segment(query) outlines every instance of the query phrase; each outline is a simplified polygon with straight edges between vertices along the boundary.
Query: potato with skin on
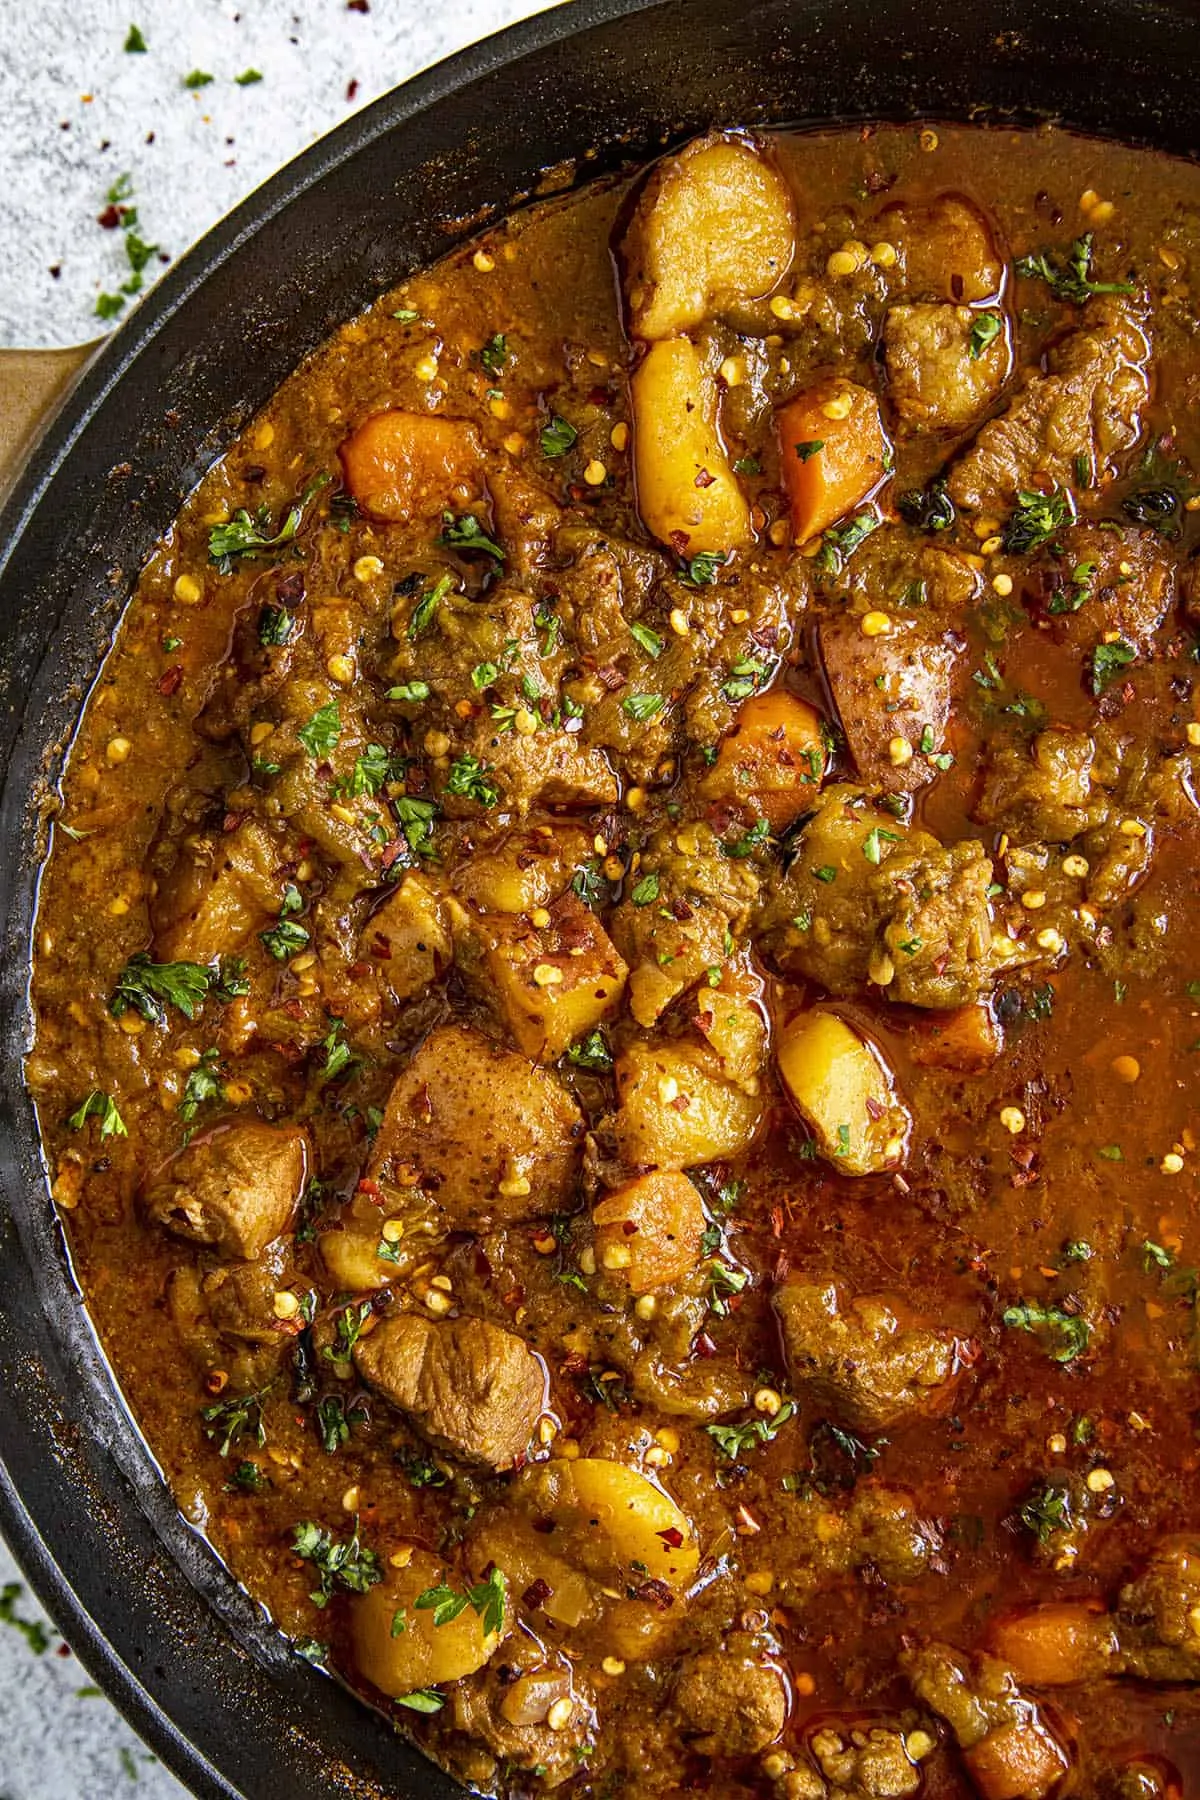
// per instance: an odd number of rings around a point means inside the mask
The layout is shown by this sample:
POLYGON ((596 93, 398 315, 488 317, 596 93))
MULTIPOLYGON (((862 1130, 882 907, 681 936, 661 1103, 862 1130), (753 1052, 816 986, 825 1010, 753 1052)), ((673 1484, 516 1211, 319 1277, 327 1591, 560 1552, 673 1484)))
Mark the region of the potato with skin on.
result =
POLYGON ((912 1120, 895 1087, 893 1078, 878 1052, 844 1020, 830 1011, 801 1012, 785 1023, 776 1037, 776 1060, 785 1092, 813 1133, 819 1154, 842 1174, 858 1177, 900 1167, 912 1120))
POLYGON ((652 1293, 671 1286, 699 1266, 706 1219, 697 1189, 684 1174, 662 1169, 639 1177, 608 1194, 592 1210, 596 1264, 611 1278, 626 1283, 634 1295, 652 1293))
POLYGON ((789 502, 793 535, 798 544, 816 537, 872 497, 888 476, 890 451, 876 394, 860 386, 843 380, 830 380, 792 398, 776 414, 781 474, 789 502))
POLYGON ((451 961, 453 952, 445 906, 429 881, 419 872, 408 872, 398 886, 368 920, 359 936, 358 957, 377 971, 380 988, 394 1005, 413 998, 440 977, 451 961))
POLYGON ((1007 317, 997 312, 987 313, 945 303, 921 303, 891 307, 884 322, 883 343, 891 406, 902 429, 910 434, 962 430, 981 417, 997 400, 1012 370, 1012 351, 1007 317), (987 319, 1000 326, 986 342, 981 341, 987 319))
POLYGON ((386 1186, 397 1165, 416 1172, 420 1184, 432 1193, 454 1228, 469 1230, 542 1216, 564 1207, 572 1192, 582 1146, 583 1116, 556 1077, 514 1052, 502 1048, 471 1027, 447 1025, 430 1032, 392 1088, 367 1170, 368 1179, 386 1186))
POLYGON ((435 1626, 433 1608, 416 1608, 417 1596, 444 1583, 459 1588, 462 1579, 440 1559, 416 1548, 400 1569, 385 1557, 386 1578, 349 1602, 350 1636, 356 1668, 375 1688, 392 1699, 465 1677, 483 1666, 499 1646, 508 1628, 508 1606, 503 1630, 486 1633, 481 1615, 469 1604, 457 1617, 435 1626), (395 1629, 398 1616, 403 1616, 403 1629, 395 1629))
POLYGON ((554 1061, 576 1040, 616 1013, 625 989, 628 968, 592 912, 569 890, 548 909, 544 924, 535 925, 529 918, 498 914, 478 916, 458 933, 458 963, 468 983, 497 1014, 521 1051, 533 1061, 554 1061))
POLYGON ((653 344, 631 377, 634 435, 633 450, 638 509, 649 532, 686 559, 702 552, 727 553, 752 540, 750 506, 731 467, 719 430, 717 382, 699 350, 684 337, 653 344))
POLYGON ((958 677, 965 665, 966 640, 951 630, 938 630, 923 619, 889 614, 890 630, 870 638, 862 631, 862 616, 839 613, 820 620, 817 640, 824 672, 849 749, 864 785, 887 792, 914 793, 940 773, 932 757, 943 753, 958 677), (897 739, 909 748, 908 760, 896 760, 891 747, 897 739))
POLYGON ((684 1170, 715 1159, 735 1157, 749 1147, 761 1122, 762 1102, 715 1073, 707 1053, 679 1043, 644 1041, 632 1043, 616 1062, 616 1078, 619 1104, 613 1123, 619 1155, 628 1166, 684 1170))
POLYGON ((734 730, 721 741, 715 763, 702 780, 699 791, 706 798, 741 806, 758 817, 766 818, 773 834, 777 836, 813 805, 827 766, 828 752, 820 713, 809 703, 781 688, 749 698, 741 705, 734 730))
POLYGON ((684 332, 735 304, 762 298, 776 286, 793 258, 795 229, 791 196, 780 174, 753 145, 742 139, 716 135, 697 140, 660 164, 647 182, 623 245, 631 335, 656 340, 684 332))
POLYGON ((459 512, 483 494, 483 450, 475 428, 468 421, 389 408, 368 418, 344 441, 339 450, 346 487, 364 514, 376 519, 414 525, 435 523, 445 509, 459 512))

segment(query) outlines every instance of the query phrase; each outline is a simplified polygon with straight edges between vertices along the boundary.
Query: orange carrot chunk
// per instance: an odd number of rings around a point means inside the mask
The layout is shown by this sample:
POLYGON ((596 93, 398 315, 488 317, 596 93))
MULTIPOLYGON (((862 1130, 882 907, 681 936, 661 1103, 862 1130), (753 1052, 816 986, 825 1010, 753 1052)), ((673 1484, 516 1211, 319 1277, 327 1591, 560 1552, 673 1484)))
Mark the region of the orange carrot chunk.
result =
POLYGON ((793 533, 798 543, 818 535, 864 502, 878 487, 887 473, 889 447, 875 394, 849 382, 830 382, 790 400, 777 414, 782 477, 790 505, 793 533))

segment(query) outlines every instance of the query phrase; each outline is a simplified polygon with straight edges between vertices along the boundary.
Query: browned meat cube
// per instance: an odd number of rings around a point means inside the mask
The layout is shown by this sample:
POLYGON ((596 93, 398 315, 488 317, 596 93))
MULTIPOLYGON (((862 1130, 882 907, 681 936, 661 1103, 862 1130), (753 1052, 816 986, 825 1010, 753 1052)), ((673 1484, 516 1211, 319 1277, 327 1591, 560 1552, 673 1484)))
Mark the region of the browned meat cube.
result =
POLYGON ((455 1728, 482 1742, 508 1769, 535 1771, 541 1788, 552 1790, 577 1776, 597 1721, 583 1676, 563 1654, 546 1650, 537 1638, 518 1630, 505 1641, 504 1652, 475 1675, 455 1683, 451 1697, 455 1728), (565 1702, 571 1710, 565 1719, 560 1706, 565 1702), (547 1722, 553 1709, 556 1723, 547 1722))
POLYGON ((1113 475, 1112 458, 1137 442, 1149 393, 1147 369, 1150 351, 1140 311, 1129 302, 1108 298, 1092 302, 1084 311, 1080 326, 1061 343, 1048 374, 1033 374, 999 417, 987 423, 951 471, 948 487, 955 504, 966 509, 1005 515, 1019 491, 1044 486, 1068 488, 1076 483, 1080 458, 1088 464, 1091 485, 1101 485, 1113 475))
POLYGON ((1117 1612, 1117 1628, 1124 1669, 1142 1679, 1161 1682, 1196 1682, 1200 1674, 1200 1538, 1182 1536, 1170 1538, 1158 1546, 1141 1576, 1121 1589, 1117 1612))
POLYGON ((924 622, 892 616, 890 632, 873 638, 863 635, 861 618, 843 614, 821 620, 818 639, 825 672, 846 740, 864 784, 887 791, 911 793, 930 782, 938 772, 934 757, 943 754, 956 677, 964 656, 965 642, 952 632, 934 633, 924 622))
POLYGON ((354 1360, 359 1373, 377 1392, 408 1416, 433 1445, 463 1460, 496 1472, 510 1468, 522 1458, 547 1399, 547 1379, 544 1365, 520 1337, 480 1319, 468 1316, 435 1322, 412 1313, 390 1316, 355 1345, 354 1360))
POLYGON ((1030 740, 1000 742, 989 753, 983 785, 973 816, 983 823, 1002 826, 1014 842, 1043 842, 1064 844, 1106 823, 1112 804, 1111 789, 1119 769, 1092 734, 1053 725, 1030 740))
POLYGON ((1030 570, 1012 564, 1012 573, 1022 579, 1021 597, 1043 624, 1048 624, 1056 641, 1069 642, 1086 655, 1105 634, 1113 631, 1143 654, 1150 648, 1155 634, 1176 604, 1176 564, 1160 536, 1151 529, 1111 529, 1077 524, 1058 533, 1030 570))
POLYGON ((947 194, 925 202, 897 201, 886 207, 879 216, 875 236, 894 245, 899 255, 898 287, 913 297, 961 303, 981 302, 998 295, 1005 270, 991 229, 978 208, 961 195, 947 194))
POLYGON ((267 830, 251 819, 232 832, 208 832, 185 841, 170 872, 158 884, 151 907, 158 960, 206 963, 242 948, 255 931, 265 927, 277 914, 284 883, 277 871, 278 854, 267 830))
POLYGON ((921 1413, 936 1410, 948 1400, 960 1368, 962 1346, 952 1333, 917 1324, 903 1325, 887 1298, 865 1294, 850 1300, 834 1281, 822 1283, 800 1281, 786 1284, 775 1292, 774 1304, 781 1321, 788 1368, 794 1384, 806 1386, 814 1401, 839 1421, 868 1432, 885 1430, 921 1413))
POLYGON ((469 1230, 548 1214, 563 1206, 571 1195, 580 1154, 584 1121, 560 1081, 519 1055, 494 1045, 479 1032, 457 1025, 433 1030, 393 1086, 368 1172, 372 1179, 386 1181, 398 1165, 409 1165, 436 1197, 453 1226, 469 1230))
POLYGON ((962 614, 983 593, 982 577, 961 552, 927 539, 916 539, 905 526, 885 526, 871 534, 847 561, 838 582, 855 614, 875 609, 924 617, 962 614))
POLYGON ((214 1248, 224 1257, 254 1259, 290 1225, 306 1180, 310 1149, 306 1133, 296 1127, 276 1127, 256 1120, 231 1124, 184 1148, 146 1190, 146 1206, 150 1217, 177 1235, 214 1248))
POLYGON ((696 1750, 707 1756, 756 1755, 779 1737, 788 1717, 788 1696, 778 1667, 755 1650, 754 1640, 747 1634, 735 1634, 721 1647, 692 1654, 683 1660, 670 1700, 681 1730, 696 1750))
POLYGON ((892 307, 885 318, 883 341, 891 404, 902 428, 911 432, 949 431, 963 429, 988 411, 998 397, 1011 369, 1011 348, 1006 323, 998 313, 980 314, 970 308, 943 303, 922 303, 892 307), (999 322, 985 342, 984 318, 999 322))

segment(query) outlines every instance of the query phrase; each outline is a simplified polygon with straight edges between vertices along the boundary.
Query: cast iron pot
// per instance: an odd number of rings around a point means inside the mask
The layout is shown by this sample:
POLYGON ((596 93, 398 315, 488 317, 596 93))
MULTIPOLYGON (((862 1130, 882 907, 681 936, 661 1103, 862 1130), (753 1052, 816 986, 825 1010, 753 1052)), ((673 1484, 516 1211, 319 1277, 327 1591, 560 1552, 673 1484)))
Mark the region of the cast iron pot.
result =
POLYGON ((74 1286, 52 1209, 20 1062, 30 1034, 26 979, 43 836, 39 808, 141 562, 188 490, 301 357, 383 289, 531 190, 543 168, 588 155, 582 174, 642 159, 706 126, 921 115, 1030 122, 1042 117, 1187 155, 1200 135, 1200 94, 1193 79, 1200 20, 1194 0, 960 0, 578 0, 474 47, 392 93, 314 147, 249 199, 176 266, 88 367, 31 454, 0 516, 0 814, 7 851, 0 860, 0 910, 7 932, 0 968, 0 1024, 7 1076, 0 1098, 0 1524, 41 1597, 85 1663, 165 1762, 205 1800, 321 1800, 327 1796, 451 1796, 460 1791, 336 1684, 297 1658, 177 1511, 111 1380, 74 1286))

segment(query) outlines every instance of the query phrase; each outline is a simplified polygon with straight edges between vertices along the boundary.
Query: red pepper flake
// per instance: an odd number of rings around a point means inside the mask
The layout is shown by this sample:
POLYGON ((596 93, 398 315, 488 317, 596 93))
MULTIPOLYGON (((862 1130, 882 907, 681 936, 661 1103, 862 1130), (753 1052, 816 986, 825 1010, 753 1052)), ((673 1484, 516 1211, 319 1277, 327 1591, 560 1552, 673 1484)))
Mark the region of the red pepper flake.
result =
POLYGON ((700 1332, 693 1341, 692 1350, 694 1354, 703 1358, 711 1358, 717 1354, 717 1346, 714 1340, 705 1332, 700 1332))
POLYGON ((357 78, 352 78, 348 84, 346 91, 346 100, 351 103, 355 98, 359 89, 359 83, 357 78))
POLYGON ((227 834, 235 832, 249 815, 244 812, 229 811, 225 814, 222 824, 222 831, 227 834))
POLYGON ((635 1235, 639 1231, 639 1227, 633 1220, 626 1220, 622 1222, 621 1228, 624 1235, 629 1236, 635 1235))
POLYGON ((553 1596, 554 1589, 542 1578, 537 1578, 524 1592, 522 1596, 523 1604, 531 1610, 536 1610, 541 1608, 546 1600, 553 1596))
POLYGON ((671 1527, 660 1530, 656 1533, 670 1548, 677 1549, 683 1545, 683 1534, 677 1527, 671 1527))
POLYGON ((683 531, 679 530, 669 533, 669 539, 672 547, 680 557, 685 556, 690 540, 690 534, 683 531))
POLYGON ((540 1535, 552 1535, 556 1528, 555 1521, 551 1518, 543 1516, 531 1521, 532 1529, 540 1535))
POLYGON ((674 1604, 674 1596, 667 1584, 660 1580, 652 1578, 640 1584, 634 1591, 635 1597, 656 1606, 660 1610, 666 1610, 674 1604))
POLYGON ((738 1506, 736 1515, 738 1522, 735 1528, 738 1535, 754 1535, 760 1532, 762 1527, 749 1511, 744 1504, 738 1506))
POLYGON ((581 1352, 572 1352, 565 1357, 561 1365, 561 1372, 566 1375, 575 1375, 584 1374, 588 1371, 589 1365, 587 1356, 581 1352))
POLYGON ((173 665, 164 672, 157 684, 159 693, 165 697, 169 697, 175 694, 182 683, 184 675, 183 665, 173 665))
POLYGON ((694 486, 699 489, 706 489, 715 483, 715 477, 705 469, 701 469, 697 474, 694 480, 694 486))
POLYGON ((877 1122, 885 1116, 886 1109, 881 1102, 868 1094, 865 1098, 865 1108, 872 1121, 877 1122))
POLYGON ((357 1184, 357 1191, 365 1195, 377 1204, 383 1205, 384 1201, 383 1192, 379 1184, 372 1180, 364 1177, 357 1184))
POLYGON ((782 1237, 784 1219, 782 1206, 777 1204, 772 1207, 770 1216, 772 1235, 777 1238, 782 1237))
POLYGON ((347 10, 363 14, 367 14, 370 10, 369 0, 347 0, 347 10))
POLYGON ((122 219, 122 208, 111 202, 97 217, 96 221, 99 226, 106 230, 113 230, 120 226, 122 219))

